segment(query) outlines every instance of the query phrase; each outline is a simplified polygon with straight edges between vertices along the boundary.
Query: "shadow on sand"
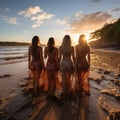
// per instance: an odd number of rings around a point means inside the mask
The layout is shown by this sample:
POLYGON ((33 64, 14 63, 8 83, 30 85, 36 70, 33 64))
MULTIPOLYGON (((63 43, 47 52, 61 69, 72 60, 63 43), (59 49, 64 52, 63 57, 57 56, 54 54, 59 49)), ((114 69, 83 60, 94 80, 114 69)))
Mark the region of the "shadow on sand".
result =
POLYGON ((33 101, 35 105, 33 110, 31 114, 29 119, 32 120, 86 120, 88 119, 89 111, 89 98, 88 96, 84 96, 75 98, 68 100, 63 100, 53 97, 48 97, 44 94, 39 97, 40 98, 36 97, 33 100, 33 101))

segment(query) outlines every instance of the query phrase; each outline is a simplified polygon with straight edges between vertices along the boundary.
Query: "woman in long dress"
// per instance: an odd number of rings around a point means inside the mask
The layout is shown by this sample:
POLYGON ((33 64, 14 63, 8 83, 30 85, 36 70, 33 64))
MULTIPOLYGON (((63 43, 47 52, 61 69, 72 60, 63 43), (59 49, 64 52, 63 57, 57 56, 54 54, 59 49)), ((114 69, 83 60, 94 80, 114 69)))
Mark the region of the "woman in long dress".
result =
POLYGON ((34 94, 36 94, 39 87, 39 81, 42 70, 43 69, 45 68, 43 58, 42 46, 41 48, 40 44, 40 40, 38 36, 34 36, 32 39, 32 43, 30 47, 29 45, 28 52, 28 66, 31 71, 32 71, 33 79, 34 90, 34 94))
POLYGON ((82 95, 82 93, 89 95, 90 93, 90 87, 88 79, 89 78, 90 62, 90 47, 85 39, 85 35, 83 34, 81 35, 80 35, 79 39, 78 43, 79 41, 78 46, 77 44, 75 48, 76 52, 76 66, 77 82, 77 90, 80 95, 82 95))
POLYGON ((55 47, 55 41, 53 37, 49 38, 47 45, 47 47, 45 47, 44 55, 45 59, 48 58, 47 60, 46 67, 47 74, 48 84, 48 92, 49 96, 55 96, 56 86, 58 78, 58 69, 59 71, 58 67, 59 69, 58 56, 58 48, 55 47))
POLYGON ((65 99, 69 98, 69 97, 71 90, 71 81, 70 83, 72 73, 74 72, 74 48, 75 47, 71 46, 71 39, 69 35, 65 35, 63 39, 62 45, 61 45, 59 49, 60 55, 60 68, 62 79, 62 92, 63 90, 62 95, 62 97, 65 99))

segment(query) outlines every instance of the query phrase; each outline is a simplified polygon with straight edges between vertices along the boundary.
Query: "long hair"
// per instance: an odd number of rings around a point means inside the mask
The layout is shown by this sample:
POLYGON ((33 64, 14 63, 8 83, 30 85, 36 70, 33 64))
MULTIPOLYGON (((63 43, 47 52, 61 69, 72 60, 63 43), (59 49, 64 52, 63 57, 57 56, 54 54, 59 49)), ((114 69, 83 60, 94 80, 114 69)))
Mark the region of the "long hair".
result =
POLYGON ((55 44, 55 41, 53 37, 50 37, 47 44, 48 48, 48 49, 50 53, 53 52, 55 47, 54 48, 55 44))
POLYGON ((61 44, 61 49, 64 54, 70 54, 71 52, 71 39, 69 35, 65 35, 63 39, 62 46, 61 44))
POLYGON ((79 42, 79 44, 81 53, 87 53, 89 48, 89 46, 85 38, 85 35, 84 34, 80 35, 78 42, 79 42))
POLYGON ((38 36, 34 36, 32 39, 32 54, 33 58, 36 58, 37 57, 38 49, 38 45, 40 42, 40 40, 38 36))

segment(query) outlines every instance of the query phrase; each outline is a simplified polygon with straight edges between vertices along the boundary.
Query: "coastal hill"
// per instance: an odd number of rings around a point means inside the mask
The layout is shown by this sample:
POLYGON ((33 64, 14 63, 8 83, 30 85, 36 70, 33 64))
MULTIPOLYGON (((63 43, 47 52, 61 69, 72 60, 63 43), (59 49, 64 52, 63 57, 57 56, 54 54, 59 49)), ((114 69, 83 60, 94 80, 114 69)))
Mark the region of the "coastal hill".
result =
POLYGON ((120 17, 118 20, 113 23, 109 24, 105 24, 102 28, 95 31, 90 34, 90 36, 91 40, 96 39, 95 41, 91 41, 90 43, 91 47, 96 48, 107 48, 111 47, 118 48, 120 49, 120 17))
MULTIPOLYGON (((19 42, 7 42, 9 41, 6 42, 0 41, 0 46, 28 46, 32 43, 19 42)), ((42 44, 40 45, 44 46, 46 45, 42 44)))
POLYGON ((0 46, 26 46, 30 45, 30 43, 26 43, 18 42, 6 42, 0 41, 0 46))

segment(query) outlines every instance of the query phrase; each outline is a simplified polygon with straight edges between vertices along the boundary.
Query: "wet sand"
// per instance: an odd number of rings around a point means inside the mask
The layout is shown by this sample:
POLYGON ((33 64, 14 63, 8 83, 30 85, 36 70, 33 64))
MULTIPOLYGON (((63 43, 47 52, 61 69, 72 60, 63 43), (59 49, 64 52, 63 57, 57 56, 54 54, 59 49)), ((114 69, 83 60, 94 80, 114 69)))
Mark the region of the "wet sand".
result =
MULTIPOLYGON (((106 120, 107 118, 111 118, 110 120, 114 120, 112 119, 113 114, 117 116, 115 120, 120 120, 120 65, 120 53, 118 52, 114 52, 110 51, 110 52, 98 50, 92 52, 91 54, 91 62, 90 79, 90 88, 91 96, 75 97, 69 99, 71 100, 64 101, 60 99, 52 98, 52 99, 47 97, 46 92, 40 90, 37 96, 32 96, 32 91, 28 93, 27 91, 27 94, 24 90, 26 87, 27 82, 29 78, 29 73, 27 67, 27 59, 26 61, 16 62, 8 64, 8 63, 0 66, 0 120, 106 120)), ((73 78, 74 80, 74 75, 73 78)))

